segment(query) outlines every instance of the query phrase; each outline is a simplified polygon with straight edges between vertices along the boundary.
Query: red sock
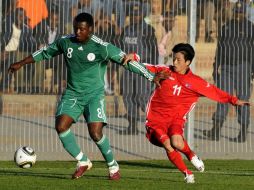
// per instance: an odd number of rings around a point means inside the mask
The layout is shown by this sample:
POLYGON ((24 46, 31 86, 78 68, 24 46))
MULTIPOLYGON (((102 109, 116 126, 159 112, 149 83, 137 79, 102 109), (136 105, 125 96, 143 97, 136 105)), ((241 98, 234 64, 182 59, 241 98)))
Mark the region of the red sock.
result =
POLYGON ((175 151, 171 152, 167 152, 167 155, 169 159, 181 172, 185 174, 185 173, 192 174, 192 172, 187 169, 187 167, 184 162, 181 155, 178 151, 175 151))
POLYGON ((181 152, 185 155, 187 155, 185 156, 189 159, 187 160, 191 160, 191 159, 195 154, 194 153, 190 148, 185 139, 184 142, 184 147, 182 150, 178 150, 181 152))

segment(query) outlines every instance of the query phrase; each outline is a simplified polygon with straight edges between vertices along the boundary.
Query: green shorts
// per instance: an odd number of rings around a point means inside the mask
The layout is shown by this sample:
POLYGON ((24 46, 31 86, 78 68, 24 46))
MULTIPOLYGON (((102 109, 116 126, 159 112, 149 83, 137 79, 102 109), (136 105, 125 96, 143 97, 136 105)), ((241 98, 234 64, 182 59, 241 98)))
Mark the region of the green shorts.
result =
POLYGON ((76 123, 81 115, 82 113, 87 123, 98 122, 102 122, 106 124, 107 123, 107 119, 105 113, 106 113, 106 109, 104 91, 103 94, 96 94, 94 93, 80 97, 74 95, 67 92, 62 96, 62 97, 59 103, 58 104, 56 112, 56 117, 64 114, 70 116, 76 123))

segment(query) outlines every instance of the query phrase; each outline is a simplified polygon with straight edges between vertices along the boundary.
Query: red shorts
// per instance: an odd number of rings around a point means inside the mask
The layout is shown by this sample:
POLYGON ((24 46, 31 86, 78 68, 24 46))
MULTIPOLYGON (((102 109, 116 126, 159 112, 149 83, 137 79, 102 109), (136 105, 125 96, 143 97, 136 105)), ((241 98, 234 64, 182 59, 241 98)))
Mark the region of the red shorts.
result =
POLYGON ((175 124, 169 125, 161 123, 157 123, 156 125, 150 124, 152 125, 146 125, 146 129, 147 131, 146 136, 151 143, 157 146, 161 147, 163 146, 162 144, 173 135, 177 135, 176 134, 183 136, 184 126, 184 125, 175 124))

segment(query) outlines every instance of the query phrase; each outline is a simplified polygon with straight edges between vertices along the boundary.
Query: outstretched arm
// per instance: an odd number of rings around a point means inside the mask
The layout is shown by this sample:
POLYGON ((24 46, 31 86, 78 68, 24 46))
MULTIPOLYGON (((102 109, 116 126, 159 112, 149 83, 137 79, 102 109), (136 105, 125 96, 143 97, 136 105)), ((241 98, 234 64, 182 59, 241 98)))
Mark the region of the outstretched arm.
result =
POLYGON ((156 85, 157 87, 161 87, 160 82, 160 81, 165 79, 169 77, 170 74, 167 71, 163 70, 159 72, 155 72, 155 73, 148 70, 142 63, 139 63, 139 59, 140 60, 139 56, 135 53, 130 53, 132 54, 128 54, 124 56, 123 63, 122 63, 124 67, 127 67, 134 62, 137 62, 141 65, 147 70, 151 73, 153 73, 153 80, 152 80, 156 85))
POLYGON ((149 80, 149 81, 153 81, 155 74, 146 69, 146 68, 143 64, 136 61, 128 61, 128 63, 124 64, 123 67, 128 70, 132 72, 136 73, 143 76, 149 80))
POLYGON ((8 73, 12 74, 13 73, 18 70, 23 66, 27 64, 30 64, 35 62, 35 61, 32 56, 31 54, 30 56, 29 56, 18 62, 16 62, 10 65, 10 67, 8 69, 8 73))
POLYGON ((102 56, 105 57, 105 60, 110 60, 121 65, 126 69, 130 71, 140 75, 144 77, 150 81, 153 81, 156 85, 160 87, 160 83, 159 82, 162 78, 161 79, 162 75, 158 75, 157 77, 157 74, 148 70, 145 66, 145 65, 139 62, 139 58, 138 60, 137 57, 132 57, 137 55, 135 54, 129 54, 127 55, 118 48, 115 46, 114 46, 111 44, 106 43, 104 46, 105 48, 102 49, 102 56))
POLYGON ((40 49, 29 56, 18 62, 11 64, 8 70, 9 73, 12 73, 18 70, 23 66, 27 64, 32 64, 30 63, 38 62, 44 60, 49 59, 61 53, 62 53, 58 46, 58 44, 61 39, 59 39, 57 40, 51 44, 40 49))
POLYGON ((227 92, 220 89, 214 85, 211 84, 201 78, 196 76, 196 77, 191 79, 188 83, 191 82, 191 89, 189 90, 193 90, 201 95, 218 102, 225 103, 231 103, 232 105, 239 106, 250 105, 250 102, 244 100, 240 100, 235 96, 228 94, 227 92))
POLYGON ((237 100, 235 104, 235 105, 240 106, 249 105, 250 106, 251 105, 249 101, 241 100, 237 100))

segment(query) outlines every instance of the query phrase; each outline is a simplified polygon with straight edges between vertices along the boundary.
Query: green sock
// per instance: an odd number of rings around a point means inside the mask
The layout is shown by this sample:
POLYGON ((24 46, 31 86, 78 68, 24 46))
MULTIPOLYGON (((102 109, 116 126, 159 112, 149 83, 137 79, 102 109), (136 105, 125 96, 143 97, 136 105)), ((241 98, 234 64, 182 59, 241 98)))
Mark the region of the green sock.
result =
POLYGON ((59 134, 59 137, 62 143, 65 150, 73 157, 77 160, 82 161, 87 161, 87 156, 82 153, 80 148, 76 141, 74 133, 69 129, 68 130, 64 132, 59 134))
POLYGON ((109 140, 104 134, 100 141, 96 142, 97 145, 103 156, 107 163, 107 164, 109 167, 117 164, 115 160, 114 161, 114 157, 110 146, 109 140))

